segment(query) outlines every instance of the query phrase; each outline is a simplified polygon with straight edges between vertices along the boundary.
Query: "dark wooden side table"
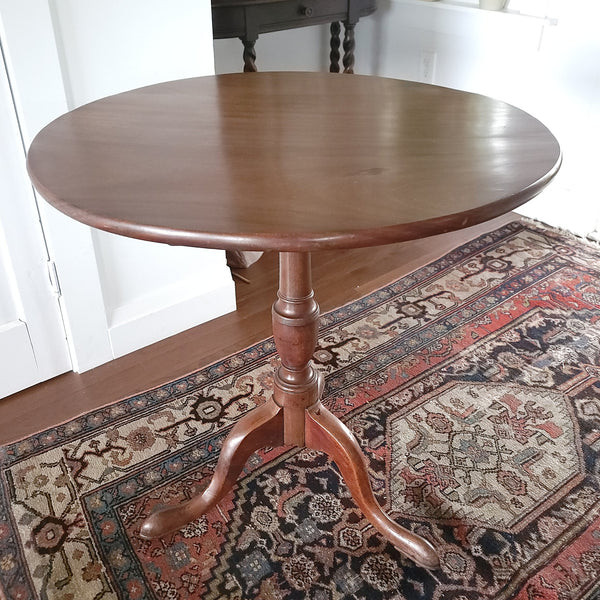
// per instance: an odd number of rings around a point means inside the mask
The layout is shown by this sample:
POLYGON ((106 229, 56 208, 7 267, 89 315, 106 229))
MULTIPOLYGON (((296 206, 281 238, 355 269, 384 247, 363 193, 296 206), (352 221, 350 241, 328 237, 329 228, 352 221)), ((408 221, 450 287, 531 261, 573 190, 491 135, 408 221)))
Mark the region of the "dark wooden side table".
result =
POLYGON ((345 73, 353 73, 355 44, 354 29, 360 18, 376 11, 376 0, 212 0, 213 38, 218 39, 239 37, 243 44, 244 72, 257 71, 255 45, 259 34, 331 22, 330 61, 330 72, 340 72, 340 22, 344 23, 345 31, 343 45, 344 54, 343 63, 345 73))
POLYGON ((323 378, 311 361, 317 338, 319 310, 311 284, 311 252, 386 244, 424 237, 466 227, 508 212, 538 194, 556 174, 562 158, 557 140, 538 120, 508 104, 477 95, 428 85, 357 75, 342 77, 324 73, 259 73, 251 75, 234 74, 164 83, 99 100, 58 118, 37 135, 28 154, 28 170, 37 189, 55 207, 83 223, 117 234, 176 245, 241 250, 270 249, 280 251, 279 292, 272 309, 273 333, 281 363, 274 376, 273 398, 241 419, 226 438, 210 487, 189 502, 153 513, 141 527, 141 537, 156 538, 179 528, 212 508, 231 488, 249 456, 261 446, 298 445, 324 451, 335 461, 354 499, 372 525, 399 550, 424 567, 436 568, 440 561, 431 543, 389 519, 374 497, 360 447, 347 427, 321 404, 323 378))

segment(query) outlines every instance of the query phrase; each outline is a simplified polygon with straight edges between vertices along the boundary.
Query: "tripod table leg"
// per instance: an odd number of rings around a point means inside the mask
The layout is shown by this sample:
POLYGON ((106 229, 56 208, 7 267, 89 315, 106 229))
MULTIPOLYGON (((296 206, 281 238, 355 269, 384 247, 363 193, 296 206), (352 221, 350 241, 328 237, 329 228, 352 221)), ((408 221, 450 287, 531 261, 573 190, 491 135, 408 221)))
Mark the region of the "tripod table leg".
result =
POLYGON ((393 521, 384 513, 374 496, 369 480, 363 453, 355 437, 339 419, 319 403, 306 410, 306 419, 305 440, 308 447, 327 453, 336 464, 355 501, 365 516, 375 528, 399 550, 420 566, 430 569, 439 569, 439 558, 436 551, 428 541, 404 528, 393 521))
POLYGON ((250 455, 262 447, 283 445, 283 410, 272 401, 270 401, 253 410, 236 424, 224 442, 212 480, 203 493, 180 505, 162 509, 150 515, 144 522, 139 535, 145 539, 158 538, 177 530, 209 511, 231 489, 250 455))

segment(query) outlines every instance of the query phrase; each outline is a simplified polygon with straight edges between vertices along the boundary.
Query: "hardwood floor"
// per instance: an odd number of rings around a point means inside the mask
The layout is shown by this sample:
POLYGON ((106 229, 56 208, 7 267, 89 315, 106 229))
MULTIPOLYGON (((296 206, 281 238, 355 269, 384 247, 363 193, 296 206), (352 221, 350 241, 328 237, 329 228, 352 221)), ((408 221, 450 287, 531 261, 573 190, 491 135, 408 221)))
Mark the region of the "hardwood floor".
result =
MULTIPOLYGON (((0 401, 0 443, 7 443, 60 423, 98 407, 106 405, 177 378, 271 335, 271 305, 275 298, 277 287, 277 253, 268 253, 257 263, 241 273, 250 283, 236 282, 238 309, 234 312, 194 328, 82 374, 68 373, 4 399, 0 401)), ((355 250, 321 252, 313 255, 313 288, 323 313, 370 292, 418 268, 468 240, 520 217, 512 213, 486 223, 456 232, 407 243, 355 250)))

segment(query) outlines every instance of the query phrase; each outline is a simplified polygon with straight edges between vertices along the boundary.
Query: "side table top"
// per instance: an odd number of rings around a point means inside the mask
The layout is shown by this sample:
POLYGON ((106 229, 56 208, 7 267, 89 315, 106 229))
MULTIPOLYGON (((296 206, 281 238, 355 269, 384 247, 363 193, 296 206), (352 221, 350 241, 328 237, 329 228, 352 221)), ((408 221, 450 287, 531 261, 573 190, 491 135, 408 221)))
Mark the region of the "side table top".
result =
POLYGON ((508 212, 538 194, 557 172, 562 158, 558 142, 545 126, 528 114, 499 100, 435 86, 375 77, 311 73, 253 73, 203 77, 154 85, 89 103, 57 119, 38 133, 28 153, 28 170, 36 188, 54 207, 90 226, 131 237, 179 245, 228 249, 298 251, 377 245, 418 238, 468 226, 508 212))

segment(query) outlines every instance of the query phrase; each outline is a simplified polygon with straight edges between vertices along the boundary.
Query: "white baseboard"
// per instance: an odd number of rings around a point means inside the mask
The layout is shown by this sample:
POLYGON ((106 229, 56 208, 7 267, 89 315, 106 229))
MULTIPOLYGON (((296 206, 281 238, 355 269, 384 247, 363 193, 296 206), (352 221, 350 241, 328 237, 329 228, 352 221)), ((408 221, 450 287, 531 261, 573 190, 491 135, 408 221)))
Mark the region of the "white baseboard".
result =
POLYGON ((17 320, 0 326, 0 399, 5 397, 37 383, 41 380, 27 328, 25 323, 17 320))
POLYGON ((208 286, 205 281, 202 291, 182 288, 175 290, 171 288, 167 290, 170 303, 166 304, 156 296, 150 299, 146 297, 133 302, 124 307, 120 307, 111 313, 109 325, 109 336, 114 358, 119 357, 235 310, 235 285, 228 275, 208 286))

